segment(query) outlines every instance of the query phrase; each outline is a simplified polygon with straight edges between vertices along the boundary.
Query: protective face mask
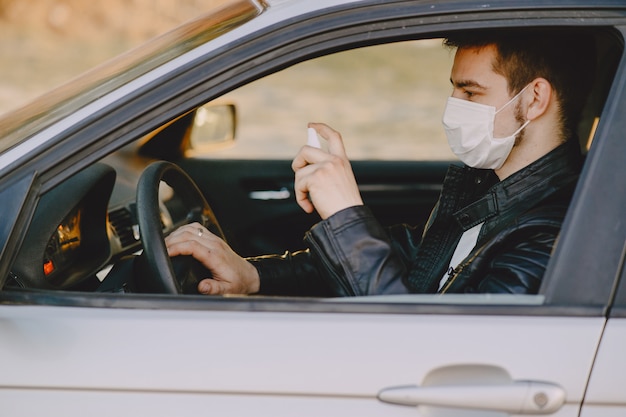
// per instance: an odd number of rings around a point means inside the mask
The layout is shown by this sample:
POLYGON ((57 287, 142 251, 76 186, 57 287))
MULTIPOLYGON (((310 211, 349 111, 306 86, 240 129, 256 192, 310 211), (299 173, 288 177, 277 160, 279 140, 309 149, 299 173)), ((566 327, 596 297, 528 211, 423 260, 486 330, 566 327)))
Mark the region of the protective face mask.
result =
POLYGON ((497 111, 495 107, 452 97, 448 98, 442 121, 449 145, 452 151, 462 162, 471 167, 487 169, 498 169, 503 165, 511 151, 516 137, 528 124, 530 120, 526 121, 519 129, 509 136, 502 138, 493 138, 495 115, 511 103, 515 101, 528 86, 526 86, 515 96, 497 111))

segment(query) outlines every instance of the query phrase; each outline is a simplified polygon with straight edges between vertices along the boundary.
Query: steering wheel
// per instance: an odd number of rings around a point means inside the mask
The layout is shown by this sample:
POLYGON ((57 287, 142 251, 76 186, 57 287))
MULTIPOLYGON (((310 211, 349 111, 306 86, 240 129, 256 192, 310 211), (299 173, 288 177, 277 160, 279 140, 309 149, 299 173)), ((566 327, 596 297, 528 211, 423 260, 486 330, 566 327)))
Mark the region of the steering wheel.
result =
POLYGON ((162 160, 151 164, 144 170, 138 182, 136 199, 138 223, 144 252, 136 260, 136 278, 138 287, 142 292, 165 293, 172 294, 197 293, 196 287, 199 279, 208 277, 211 273, 191 256, 178 256, 170 259, 165 246, 159 199, 159 186, 162 181, 168 184, 174 191, 187 212, 186 223, 199 222, 213 233, 225 240, 222 230, 212 210, 197 186, 189 176, 177 165, 162 160))

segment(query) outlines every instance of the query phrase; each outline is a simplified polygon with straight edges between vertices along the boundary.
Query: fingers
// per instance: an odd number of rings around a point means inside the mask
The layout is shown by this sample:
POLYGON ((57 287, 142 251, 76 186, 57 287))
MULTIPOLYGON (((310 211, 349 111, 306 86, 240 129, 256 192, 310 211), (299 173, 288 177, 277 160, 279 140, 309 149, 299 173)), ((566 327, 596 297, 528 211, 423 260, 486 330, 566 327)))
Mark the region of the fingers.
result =
POLYGON ((316 130, 318 134, 328 142, 328 149, 330 154, 338 156, 347 159, 347 156, 342 138, 340 133, 329 126, 323 123, 309 123, 308 126, 316 130))
POLYGON ((253 265, 237 254, 220 238, 210 232, 197 222, 182 226, 170 234, 165 240, 169 256, 186 255, 191 255, 211 271, 212 278, 203 280, 198 286, 199 293, 207 294, 246 294, 258 292, 260 285, 260 278, 256 269, 253 265))
POLYGON ((315 208, 309 199, 309 194, 306 188, 299 188, 296 184, 295 189, 295 198, 297 203, 302 209, 304 211, 309 214, 313 212, 315 208))
POLYGON ((342 209, 352 206, 363 204, 350 163, 347 157, 341 136, 337 131, 322 123, 310 123, 309 127, 315 129, 321 137, 328 141, 328 152, 309 146, 303 146, 292 162, 292 167, 295 173, 294 186, 296 202, 305 212, 310 213, 316 210, 323 220, 342 209))
POLYGON ((311 213, 316 209, 321 216, 325 219, 324 211, 327 204, 323 204, 322 198, 334 199, 337 202, 341 201, 335 195, 342 192, 335 189, 341 184, 343 173, 345 168, 343 159, 328 154, 324 160, 314 163, 308 164, 301 168, 295 170, 294 183, 295 198, 300 207, 307 213, 311 213))
POLYGON ((306 145, 302 147, 299 153, 297 154, 292 163, 292 169, 295 171, 305 167, 308 165, 322 162, 328 159, 329 154, 338 157, 347 161, 347 156, 341 135, 336 131, 324 123, 309 123, 308 126, 316 130, 320 136, 328 142, 328 152, 321 149, 306 145))
POLYGON ((197 222, 180 227, 165 238, 165 243, 169 256, 186 255, 191 255, 200 260, 208 254, 214 246, 223 242, 220 238, 210 232, 197 222))
POLYGON ((315 208, 309 197, 310 189, 307 179, 314 171, 315 164, 319 164, 328 158, 328 154, 321 150, 307 146, 304 146, 296 156, 292 163, 292 169, 295 173, 294 184, 294 189, 295 199, 298 205, 308 214, 312 213, 315 208))
POLYGON ((212 279, 204 279, 198 283, 197 289, 200 294, 209 295, 219 295, 228 294, 229 290, 220 282, 212 279))

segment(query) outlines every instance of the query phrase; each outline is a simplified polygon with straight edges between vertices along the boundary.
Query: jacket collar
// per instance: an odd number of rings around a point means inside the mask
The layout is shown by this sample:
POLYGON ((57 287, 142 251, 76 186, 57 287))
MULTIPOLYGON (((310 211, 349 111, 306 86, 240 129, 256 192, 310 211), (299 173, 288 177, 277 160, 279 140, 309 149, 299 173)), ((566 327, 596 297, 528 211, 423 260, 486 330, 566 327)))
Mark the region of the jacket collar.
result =
MULTIPOLYGON (((452 214, 464 231, 474 226, 497 216, 503 217, 507 219, 515 217, 531 208, 537 201, 541 201, 554 192, 567 180, 575 181, 581 165, 581 158, 577 140, 569 140, 531 164, 492 186, 481 198, 452 214)), ((466 167, 470 176, 485 175, 483 170, 466 167)))

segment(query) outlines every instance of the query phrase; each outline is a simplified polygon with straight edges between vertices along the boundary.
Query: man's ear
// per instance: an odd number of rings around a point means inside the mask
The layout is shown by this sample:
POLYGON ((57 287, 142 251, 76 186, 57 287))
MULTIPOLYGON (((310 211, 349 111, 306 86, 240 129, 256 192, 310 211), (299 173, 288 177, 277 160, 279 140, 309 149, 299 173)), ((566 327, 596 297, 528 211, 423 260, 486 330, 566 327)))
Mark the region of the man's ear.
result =
POLYGON ((549 109, 555 105, 554 100, 554 92, 550 83, 544 78, 536 78, 531 82, 527 91, 530 93, 530 98, 527 109, 527 120, 535 120, 545 114, 549 109))

